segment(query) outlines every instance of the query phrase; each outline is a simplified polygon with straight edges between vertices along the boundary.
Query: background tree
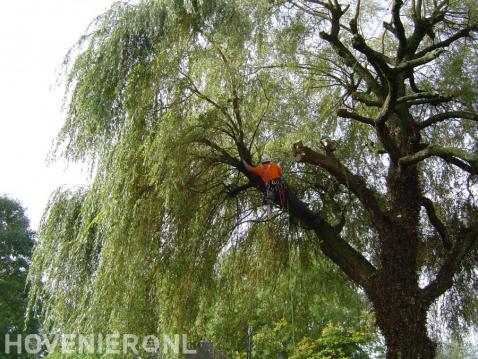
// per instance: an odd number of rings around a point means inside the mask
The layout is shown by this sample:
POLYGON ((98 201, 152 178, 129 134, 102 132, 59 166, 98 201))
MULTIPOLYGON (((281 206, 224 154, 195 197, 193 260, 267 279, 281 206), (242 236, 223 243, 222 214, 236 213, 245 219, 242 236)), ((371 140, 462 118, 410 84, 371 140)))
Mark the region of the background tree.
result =
POLYGON ((289 198, 288 214, 277 214, 277 240, 286 235, 287 216, 297 225, 308 246, 320 248, 370 299, 391 358, 434 357, 435 347, 427 332, 427 315, 433 303, 447 307, 444 319, 455 329, 472 324, 476 318, 476 203, 472 192, 477 170, 476 137, 476 44, 470 35, 477 30, 476 1, 392 1, 387 9, 379 2, 342 4, 338 1, 203 1, 143 1, 137 5, 117 4, 94 22, 67 59, 67 118, 59 138, 59 147, 70 160, 88 160, 97 172, 90 188, 78 191, 59 191, 53 196, 41 232, 30 277, 33 284, 31 301, 46 301, 46 326, 61 330, 151 332, 158 328, 189 328, 200 310, 201 299, 210 295, 221 256, 235 245, 256 252, 256 223, 267 219, 260 206, 260 180, 245 170, 240 159, 251 162, 265 151, 280 159, 295 194, 289 198), (337 143, 335 152, 319 140, 331 136, 337 143), (297 138, 303 141, 294 145, 294 161, 289 150, 297 138), (41 277, 47 279, 45 286, 36 285, 41 277))
MULTIPOLYGON (((16 335, 24 333, 25 327, 25 315, 27 303, 27 299, 26 280, 30 257, 32 253, 34 233, 29 226, 29 221, 25 214, 24 208, 16 201, 6 196, 0 196, 0 349, 0 357, 15 357, 15 354, 5 354, 5 335, 10 334, 11 340, 16 340, 16 335)), ((15 348, 11 349, 16 353, 15 348)))

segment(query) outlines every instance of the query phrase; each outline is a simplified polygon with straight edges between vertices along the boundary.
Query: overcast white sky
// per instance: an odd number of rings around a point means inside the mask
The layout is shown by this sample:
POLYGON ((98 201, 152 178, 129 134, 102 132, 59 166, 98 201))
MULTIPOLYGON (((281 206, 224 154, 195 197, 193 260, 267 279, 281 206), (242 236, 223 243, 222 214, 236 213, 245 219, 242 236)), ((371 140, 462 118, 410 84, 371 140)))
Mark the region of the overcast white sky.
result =
POLYGON ((33 229, 37 229, 42 213, 50 195, 58 186, 65 185, 69 187, 88 182, 86 174, 82 172, 78 166, 67 168, 64 162, 47 166, 46 159, 52 143, 63 122, 63 115, 61 108, 62 89, 54 88, 59 68, 65 54, 81 35, 94 17, 108 8, 115 1, 109 0, 4 0, 0 2, 0 194, 7 194, 21 201, 26 208, 33 229))

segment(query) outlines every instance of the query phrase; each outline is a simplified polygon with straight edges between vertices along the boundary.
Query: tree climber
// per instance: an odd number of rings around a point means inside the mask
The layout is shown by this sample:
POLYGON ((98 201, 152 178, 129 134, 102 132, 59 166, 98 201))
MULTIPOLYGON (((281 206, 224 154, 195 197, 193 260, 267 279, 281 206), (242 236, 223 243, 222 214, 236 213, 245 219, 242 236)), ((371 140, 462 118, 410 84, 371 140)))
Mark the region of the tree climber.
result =
POLYGON ((243 159, 242 162, 247 170, 255 174, 261 178, 265 186, 264 199, 265 203, 271 203, 278 202, 282 208, 285 208, 286 202, 286 190, 285 181, 281 178, 282 170, 277 163, 271 161, 270 157, 264 154, 261 165, 255 167, 250 165, 243 159))

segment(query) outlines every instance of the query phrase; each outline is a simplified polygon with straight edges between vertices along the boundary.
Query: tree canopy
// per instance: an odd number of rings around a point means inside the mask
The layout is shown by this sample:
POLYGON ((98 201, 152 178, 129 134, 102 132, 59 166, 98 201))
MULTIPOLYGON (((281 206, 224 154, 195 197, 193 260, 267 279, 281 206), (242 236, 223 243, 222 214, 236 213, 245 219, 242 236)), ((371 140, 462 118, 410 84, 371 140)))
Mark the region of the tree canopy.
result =
MULTIPOLYGON (((13 338, 18 334, 24 333, 25 327, 25 317, 28 296, 26 288, 26 281, 29 262, 32 252, 34 241, 34 234, 29 225, 29 221, 25 214, 25 210, 18 201, 12 199, 4 195, 0 196, 0 349, 0 358, 10 357, 4 353, 5 343, 5 335, 8 334, 13 338)), ((34 328, 34 325, 30 325, 29 329, 34 328)))
MULTIPOLYGON (((263 222, 274 222, 273 234, 279 244, 288 239, 291 225, 298 228, 306 252, 320 249, 369 297, 392 358, 432 357, 435 349, 427 333, 427 313, 434 302, 443 319, 456 330, 476 323, 476 232, 477 118, 476 43, 471 35, 477 31, 477 2, 428 0, 379 2, 301 1, 150 1, 135 4, 117 3, 96 19, 66 58, 66 119, 58 141, 58 152, 73 161, 87 161, 95 171, 91 187, 77 190, 59 190, 53 195, 43 221, 30 276, 32 283, 31 302, 42 302, 46 328, 92 332, 105 329, 148 334, 160 327, 186 328, 194 324, 203 299, 214 293, 223 254, 240 249, 256 259, 263 222), (292 192, 287 213, 277 211, 271 219, 261 207, 260 180, 243 167, 241 158, 253 164, 266 152, 281 163, 292 192), (336 151, 324 144, 327 137, 336 141, 336 151)), ((279 247, 273 251, 278 258, 289 252, 279 247)))

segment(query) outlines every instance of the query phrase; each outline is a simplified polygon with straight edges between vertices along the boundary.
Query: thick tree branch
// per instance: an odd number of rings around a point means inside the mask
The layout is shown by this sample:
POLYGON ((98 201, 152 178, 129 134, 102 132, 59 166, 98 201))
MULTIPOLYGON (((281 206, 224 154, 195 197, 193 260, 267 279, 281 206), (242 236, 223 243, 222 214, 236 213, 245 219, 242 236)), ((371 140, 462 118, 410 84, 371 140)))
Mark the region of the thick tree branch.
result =
POLYGON ((358 30, 358 21, 360 14, 361 1, 357 0, 356 9, 354 18, 350 22, 350 28, 353 35, 352 42, 352 46, 357 50, 365 55, 367 59, 372 65, 377 73, 381 78, 383 83, 385 83, 387 78, 390 73, 390 69, 387 63, 391 61, 385 54, 376 51, 369 46, 368 45, 363 37, 358 30))
POLYGON ((370 281, 377 272, 374 266, 359 252, 344 240, 338 233, 337 228, 331 225, 316 213, 310 210, 307 205, 297 198, 293 192, 289 190, 287 196, 288 206, 287 210, 292 219, 305 228, 313 230, 319 239, 319 244, 322 252, 341 268, 352 280, 366 289, 369 285, 370 281))
MULTIPOLYGON (((389 82, 388 83, 388 91, 387 96, 375 121, 376 125, 384 125, 387 120, 394 109, 395 103, 396 105, 397 95, 397 87, 393 84, 389 82)), ((387 81, 389 81, 388 78, 387 81)))
POLYGON ((429 99, 425 98, 420 99, 420 98, 414 100, 410 100, 406 103, 408 107, 427 104, 434 106, 438 106, 440 104, 444 103, 449 102, 455 99, 453 96, 437 96, 439 97, 429 99))
POLYGON ((413 91, 413 92, 418 93, 425 92, 421 90, 420 90, 417 85, 415 80, 415 76, 413 71, 410 71, 409 75, 408 77, 410 86, 413 91))
POLYGON ((444 261, 436 277, 429 285, 422 289, 421 294, 423 300, 428 304, 430 304, 447 290, 453 286, 453 277, 457 272, 463 260, 477 242, 478 236, 478 225, 474 225, 473 227, 460 230, 463 231, 459 235, 453 246, 453 248, 444 261))
POLYGON ((397 99, 397 104, 411 102, 417 100, 430 100, 430 102, 432 102, 438 98, 440 98, 440 94, 433 92, 419 92, 413 94, 404 96, 397 99))
POLYGON ((465 162, 455 157, 450 157, 446 158, 443 158, 446 162, 454 165, 458 167, 467 172, 472 173, 473 171, 473 170, 472 166, 465 162))
POLYGON ((392 75, 391 70, 387 63, 390 60, 384 55, 376 51, 367 45, 364 38, 359 34, 355 33, 352 39, 352 44, 353 48, 365 55, 368 61, 373 67, 375 71, 381 79, 382 83, 386 83, 388 78, 392 75))
POLYGON ((427 119, 419 124, 418 126, 421 130, 432 125, 438 123, 451 119, 466 119, 474 121, 478 121, 478 114, 473 112, 465 111, 453 111, 434 115, 427 119))
POLYGON ((451 147, 447 148, 434 145, 428 145, 427 147, 413 154, 405 156, 399 159, 400 166, 407 166, 417 164, 417 163, 433 156, 439 157, 450 163, 454 164, 472 174, 478 174, 478 156, 474 154, 471 154, 463 150, 451 147), (461 166, 456 160, 458 160, 467 165, 466 167, 461 166))
POLYGON ((416 53, 415 58, 422 58, 427 55, 427 54, 436 50, 445 48, 449 46, 459 39, 470 36, 471 32, 475 32, 478 31, 478 25, 474 24, 476 25, 469 26, 455 33, 455 34, 444 40, 436 43, 416 53))
POLYGON ((250 181, 242 185, 235 187, 226 187, 228 197, 235 197, 242 192, 250 188, 253 188, 257 186, 252 182, 250 181))
POLYGON ((407 40, 404 26, 400 18, 400 12, 403 5, 403 0, 394 0, 392 6, 392 20, 394 27, 396 36, 399 41, 399 46, 397 52, 397 57, 400 61, 404 57, 404 53, 406 49, 407 45, 407 40))
POLYGON ((394 68, 394 70, 396 73, 412 71, 416 67, 424 65, 432 61, 441 55, 445 50, 441 49, 436 49, 419 57, 417 56, 411 60, 400 63, 399 65, 394 68))
POLYGON ((385 150, 389 155, 392 163, 397 163, 399 159, 400 154, 399 149, 392 136, 386 124, 377 124, 376 129, 377 127, 377 135, 385 150))
POLYGON ((315 151, 306 146, 303 146, 300 141, 294 145, 293 151, 296 162, 306 163, 321 167, 331 174, 335 179, 353 193, 360 200, 364 207, 371 215, 373 222, 380 228, 385 229, 388 223, 388 219, 380 204, 380 196, 366 185, 365 180, 360 176, 354 174, 341 163, 335 157, 330 154, 323 154, 315 151))
MULTIPOLYGON (((390 67, 388 66, 388 62, 392 62, 388 57, 381 53, 373 49, 368 45, 363 37, 359 34, 356 19, 352 19, 350 23, 351 30, 353 35, 352 40, 352 44, 353 48, 365 55, 368 61, 373 67, 375 71, 381 79, 382 83, 386 83, 390 76, 392 75, 390 67)), ((358 15, 358 9, 357 12, 358 15)))
POLYGON ((375 123, 374 119, 362 116, 354 112, 349 111, 345 109, 338 109, 337 112, 337 116, 344 118, 349 118, 357 121, 363 123, 373 126, 375 125, 375 123))
POLYGON ((413 16, 416 21, 420 20, 422 17, 422 0, 416 0, 418 1, 412 0, 413 16))
POLYGON ((337 3, 334 7, 330 3, 326 8, 331 12, 331 24, 330 33, 322 32, 319 34, 322 39, 330 43, 336 52, 344 61, 347 66, 352 69, 363 79, 378 98, 383 98, 383 92, 380 85, 376 80, 370 71, 365 68, 345 45, 340 40, 338 36, 340 28, 340 20, 344 12, 337 3))
MULTIPOLYGON (((355 249, 339 236, 337 229, 324 220, 321 216, 309 209, 306 204, 299 200, 289 188, 287 191, 287 210, 292 219, 305 228, 314 230, 320 241, 320 249, 341 268, 351 279, 364 288, 367 288, 369 281, 374 275, 376 271, 372 264, 355 249)), ((242 191, 252 187, 256 187, 263 191, 265 186, 260 178, 245 168, 241 161, 233 157, 225 150, 215 143, 208 139, 201 139, 195 141, 211 148, 220 154, 223 163, 230 165, 238 170, 246 176, 249 181, 245 184, 234 189, 229 190, 229 195, 236 195, 242 191)))
POLYGON ((337 116, 345 118, 349 118, 368 125, 372 126, 376 128, 377 134, 386 152, 390 155, 391 159, 395 162, 398 158, 398 149, 391 136, 384 122, 379 122, 375 119, 369 118, 347 110, 345 109, 337 109, 337 116))
POLYGON ((353 92, 351 95, 353 99, 366 105, 370 107, 381 107, 383 104, 383 102, 373 99, 369 94, 361 92, 353 92))
POLYGON ((425 209, 430 222, 437 231, 441 238, 443 242, 445 249, 450 250, 452 246, 451 240, 450 240, 447 229, 443 223, 438 217, 436 213, 434 203, 428 198, 422 195, 421 200, 422 205, 425 209))

